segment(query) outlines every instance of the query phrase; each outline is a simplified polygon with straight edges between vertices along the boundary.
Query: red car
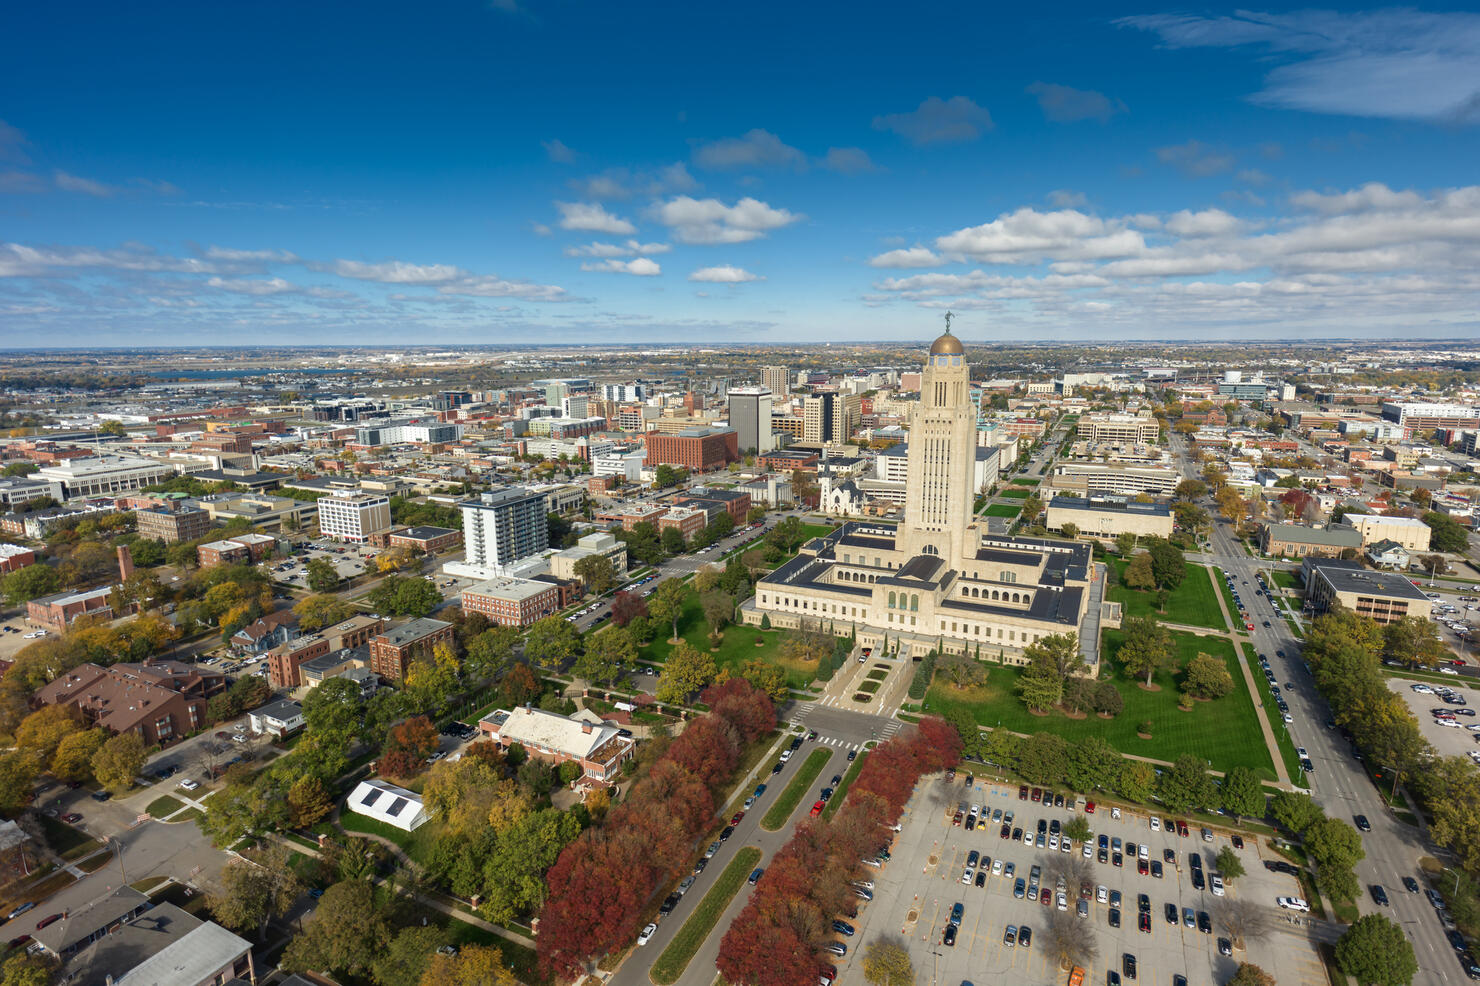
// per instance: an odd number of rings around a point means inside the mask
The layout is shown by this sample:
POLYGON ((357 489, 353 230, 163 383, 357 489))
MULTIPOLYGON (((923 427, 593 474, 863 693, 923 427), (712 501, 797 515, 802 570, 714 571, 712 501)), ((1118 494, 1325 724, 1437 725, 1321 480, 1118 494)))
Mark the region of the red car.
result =
POLYGON ((1030 800, 1034 803, 1041 803, 1043 791, 1039 788, 1035 787, 1031 789, 1030 800))
POLYGON ((1140 875, 1147 875, 1149 872, 1149 864, 1147 860, 1143 859, 1138 859, 1137 869, 1140 875))
POLYGON ((1029 787, 1026 785, 1020 785, 1018 794, 1019 800, 1028 800, 1029 794, 1029 787))
POLYGON ((1189 833, 1188 827, 1185 821, 1181 820, 1177 820, 1177 832, 1180 837, 1187 837, 1189 833))
POLYGON ((52 923, 62 918, 62 913, 54 913, 38 921, 36 925, 36 930, 40 930, 52 923))
POLYGON ((731 819, 729 824, 732 826, 738 825, 744 816, 744 811, 737 811, 731 819))
POLYGON ((821 814, 825 807, 825 802, 818 800, 814 804, 810 812, 810 817, 817 817, 821 814))
POLYGON ((74 812, 70 812, 61 816, 62 821, 69 824, 74 824, 81 821, 83 817, 80 813, 74 812))
POLYGON ((952 825, 956 826, 961 826, 964 817, 963 812, 958 810, 954 814, 952 825))
POLYGON ((1095 813, 1096 807, 1096 803, 1092 801, 1088 801, 1086 805, 1086 813, 1092 814, 1095 813))
POLYGON ((1040 891, 1040 903, 1044 906, 1050 906, 1052 899, 1052 895, 1050 890, 1045 887, 1040 891))

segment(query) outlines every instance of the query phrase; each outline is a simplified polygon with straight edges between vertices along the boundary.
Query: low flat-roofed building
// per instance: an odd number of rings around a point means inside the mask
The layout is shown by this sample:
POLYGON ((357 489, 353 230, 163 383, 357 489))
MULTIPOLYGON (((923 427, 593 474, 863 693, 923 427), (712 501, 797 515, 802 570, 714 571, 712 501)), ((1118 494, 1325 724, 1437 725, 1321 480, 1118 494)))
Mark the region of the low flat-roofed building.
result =
POLYGON ((568 761, 577 761, 581 766, 585 777, 596 782, 609 782, 620 772, 622 764, 632 757, 635 744, 631 738, 622 736, 618 728, 602 721, 595 713, 588 710, 569 716, 521 705, 512 710, 497 710, 484 716, 479 723, 479 731, 505 748, 517 742, 530 754, 556 765, 568 761))
POLYGON ((428 554, 435 554, 462 545, 462 532, 456 529, 427 526, 418 526, 392 532, 389 536, 388 542, 391 547, 406 547, 428 554))
POLYGON ((1045 523, 1048 529, 1061 532, 1065 524, 1073 524, 1080 535, 1110 540, 1122 533, 1132 533, 1140 537, 1152 536, 1169 538, 1173 530, 1173 520, 1169 506, 1163 503, 1144 503, 1123 498, 1088 498, 1057 496, 1052 498, 1047 509, 1045 523))
POLYGON ((88 947, 82 949, 64 966, 67 986, 215 986, 244 978, 251 982, 256 976, 250 943, 212 921, 204 921, 169 903, 160 903, 114 928, 88 947))
POLYGON ((595 555, 606 558, 611 564, 614 574, 621 578, 627 571, 627 556, 626 543, 607 532, 596 532, 579 538, 576 545, 550 555, 550 573, 559 578, 576 578, 575 567, 582 559, 595 555))
POLYGON ((428 816, 420 795, 408 790, 378 779, 369 779, 360 781, 344 804, 349 810, 408 832, 417 828, 425 822, 428 816))
POLYGON ((201 498, 200 503, 215 520, 223 522, 241 518, 264 530, 280 530, 285 526, 306 527, 316 519, 319 507, 316 502, 259 493, 240 496, 229 494, 201 498))
POLYGON ((1408 578, 1395 573, 1366 570, 1359 563, 1308 558, 1303 562, 1302 571, 1306 586, 1306 606, 1317 614, 1330 610, 1335 603, 1382 624, 1395 623, 1407 616, 1428 617, 1432 610, 1432 602, 1408 578))
POLYGON ((98 615, 111 619, 117 616, 113 609, 111 600, 113 587, 105 586, 93 589, 60 593, 31 600, 27 604, 27 621, 60 633, 65 632, 68 626, 81 616, 98 615))
POLYGON ((480 613, 491 622, 506 626, 524 627, 561 610, 561 594, 558 586, 547 582, 506 577, 499 577, 475 584, 464 589, 461 594, 461 605, 465 613, 480 613))
POLYGON ((1361 535, 1356 530, 1338 525, 1327 527, 1316 527, 1294 524, 1272 523, 1265 525, 1261 533, 1261 550, 1266 554, 1287 557, 1338 557, 1346 550, 1360 550, 1363 544, 1361 535))
POLYGON ((1421 520, 1416 518, 1370 514, 1346 514, 1342 522, 1360 533, 1363 545, 1368 546, 1384 540, 1394 541, 1410 552, 1427 552, 1430 546, 1431 528, 1421 520))
POLYGON ((36 557, 33 550, 19 545, 7 543, 0 543, 0 574, 8 574, 35 563, 36 557))
POLYGON ((249 723, 252 731, 260 734, 265 733, 281 738, 303 727, 304 723, 301 706, 298 702, 287 700, 278 700, 266 704, 248 713, 249 723))

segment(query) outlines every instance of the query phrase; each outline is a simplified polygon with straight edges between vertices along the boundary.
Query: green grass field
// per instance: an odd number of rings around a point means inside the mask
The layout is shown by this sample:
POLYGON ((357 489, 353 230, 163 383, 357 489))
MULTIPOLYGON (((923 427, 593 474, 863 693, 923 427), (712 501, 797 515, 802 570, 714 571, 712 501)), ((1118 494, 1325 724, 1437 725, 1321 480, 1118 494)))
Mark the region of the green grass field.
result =
POLYGON ((1011 504, 990 504, 985 510, 981 512, 981 516, 992 517, 1007 518, 1009 519, 1017 517, 1021 512, 1021 507, 1011 504))
POLYGON ((1304 779, 1304 774, 1295 751, 1295 746, 1289 735, 1277 706, 1274 702, 1272 691, 1259 663, 1257 652, 1252 643, 1244 642, 1241 645, 1246 660, 1253 674, 1260 697, 1260 702, 1273 729, 1288 774, 1294 783, 1301 783, 1304 779))
MULTIPOLYGON (((789 688, 803 689, 815 678, 816 668, 792 664, 781 660, 778 651, 783 631, 762 631, 757 628, 731 625, 725 628, 720 649, 711 653, 718 666, 736 672, 748 661, 759 659, 774 663, 786 671, 789 688), (763 642, 761 647, 754 646, 758 635, 763 642)), ((691 590, 685 598, 678 633, 693 646, 704 652, 710 652, 709 628, 704 616, 698 593, 691 590)), ((673 646, 667 641, 671 627, 659 627, 654 640, 639 649, 638 660, 660 664, 666 662, 673 646)))
POLYGON ((1298 576, 1293 572, 1282 569, 1275 569, 1270 573, 1274 584, 1282 588, 1298 592, 1302 590, 1302 585, 1298 576))
POLYGON ((783 791, 761 819, 760 826, 768 831, 777 831, 782 827, 820 774, 831 755, 831 749, 823 747, 815 749, 811 752, 783 791))
POLYGON ((1029 713, 1014 688, 1021 670, 1010 667, 990 666, 987 686, 964 693, 938 681, 926 695, 925 712, 941 712, 961 707, 981 725, 1023 733, 1052 732, 1074 743, 1092 735, 1101 737, 1121 752, 1170 761, 1187 752, 1209 760, 1216 770, 1225 770, 1241 765, 1257 770, 1262 778, 1275 779, 1273 766, 1259 728, 1254 707, 1229 640, 1174 632, 1179 668, 1201 651, 1223 659, 1234 677, 1235 691, 1221 700, 1198 703, 1191 713, 1178 710, 1177 677, 1165 671, 1153 678, 1161 691, 1145 691, 1122 673, 1114 657, 1122 640, 1117 630, 1104 632, 1102 652, 1107 655, 1106 669, 1124 701, 1124 711, 1109 721, 1092 714, 1080 720, 1055 713, 1043 717, 1029 713), (1137 724, 1147 719, 1153 723, 1151 740, 1137 737, 1137 724))
POLYGON ((1025 499, 1035 492, 1030 489, 1022 489, 1011 487, 999 490, 998 496, 1019 499, 1025 499))
POLYGON ((183 807, 183 803, 169 795, 163 795, 150 802, 145 811, 155 819, 161 819, 183 807))
POLYGON ((97 841, 81 830, 43 814, 34 816, 40 824, 47 843, 56 853, 66 859, 74 858, 97 847, 97 841))
POLYGON ((649 977, 653 983, 668 986, 678 980, 701 945, 713 931, 720 918, 761 858, 761 852, 757 847, 748 846, 741 849, 726 867, 652 966, 649 977))
MULTIPOLYGON (((1238 612, 1238 608, 1231 591, 1225 581, 1225 574, 1219 567, 1212 567, 1212 580, 1216 585, 1218 591, 1221 595, 1230 617, 1236 620, 1238 612)), ((1234 629, 1239 629, 1243 624, 1238 624, 1234 629)))
POLYGON ((1017 485, 1035 487, 1040 486, 1041 480, 1036 478, 1021 477, 1017 477, 1010 480, 1010 484, 1017 485))
POLYGON ((1123 559, 1111 558, 1107 562, 1115 567, 1116 584, 1109 588, 1108 599, 1122 604, 1125 616, 1154 616, 1165 622, 1204 627, 1220 630, 1226 629, 1214 595, 1215 591, 1207 567, 1188 564, 1186 577, 1180 586, 1170 592, 1164 613, 1157 610, 1156 591, 1131 589, 1121 584, 1127 563, 1123 559))

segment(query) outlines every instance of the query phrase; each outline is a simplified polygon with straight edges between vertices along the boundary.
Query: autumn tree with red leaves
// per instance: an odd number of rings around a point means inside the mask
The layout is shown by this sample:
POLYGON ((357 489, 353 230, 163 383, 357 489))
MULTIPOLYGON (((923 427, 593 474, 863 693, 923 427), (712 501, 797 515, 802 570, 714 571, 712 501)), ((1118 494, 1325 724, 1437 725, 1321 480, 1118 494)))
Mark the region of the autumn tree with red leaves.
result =
POLYGON ((646 601, 642 596, 628 591, 619 591, 614 595, 611 614, 612 622, 621 627, 625 627, 634 619, 648 616, 648 609, 646 601))

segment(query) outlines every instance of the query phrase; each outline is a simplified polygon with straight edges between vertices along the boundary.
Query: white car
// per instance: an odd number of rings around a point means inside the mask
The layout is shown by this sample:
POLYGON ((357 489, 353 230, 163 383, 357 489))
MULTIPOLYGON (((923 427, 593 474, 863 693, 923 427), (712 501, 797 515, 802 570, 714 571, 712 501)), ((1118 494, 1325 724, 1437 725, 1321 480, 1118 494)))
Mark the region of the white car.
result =
POLYGON ((1310 912, 1310 905, 1303 899, 1298 897, 1278 897, 1276 901, 1277 905, 1283 909, 1298 911, 1304 913, 1310 912))
POLYGON ((1087 841, 1083 845, 1082 854, 1085 859, 1093 858, 1094 852, 1091 842, 1087 841))
POLYGON ((177 785, 182 789, 188 791, 194 791, 200 787, 200 783, 192 779, 187 778, 181 780, 177 785))
POLYGON ((1111 816, 1112 818, 1117 820, 1121 818, 1121 809, 1118 807, 1112 807, 1111 816))
POLYGON ((1221 897, 1225 895, 1225 889, 1223 880, 1221 876, 1217 874, 1213 874, 1210 879, 1210 884, 1212 895, 1221 897))
POLYGON ((1150 818, 1149 823, 1151 831, 1160 831, 1161 826, 1159 817, 1153 814, 1150 818))
POLYGON ((637 939, 637 945, 641 946, 647 944, 657 929, 656 923, 648 923, 642 930, 637 939))
POLYGON ((1433 690, 1429 685, 1418 683, 1411 686, 1411 690, 1416 693, 1425 694, 1433 694, 1433 690))
POLYGON ((1458 671, 1451 666, 1445 666, 1439 667, 1439 673, 1449 675, 1458 675, 1458 671))

